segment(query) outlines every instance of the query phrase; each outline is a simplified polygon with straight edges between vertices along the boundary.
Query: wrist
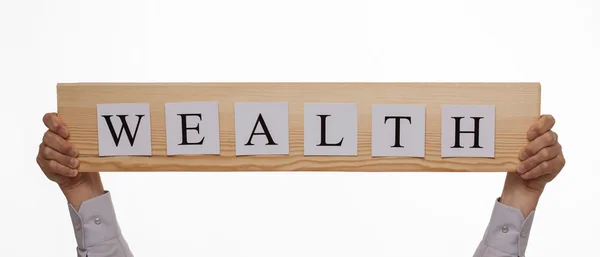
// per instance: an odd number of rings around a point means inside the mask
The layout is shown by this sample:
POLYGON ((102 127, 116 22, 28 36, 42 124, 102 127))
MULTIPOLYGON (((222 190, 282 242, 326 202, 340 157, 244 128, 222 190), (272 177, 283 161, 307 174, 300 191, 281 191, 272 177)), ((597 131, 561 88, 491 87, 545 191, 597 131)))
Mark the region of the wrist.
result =
POLYGON ((520 209, 524 216, 527 217, 532 211, 536 209, 538 203, 541 196, 543 192, 543 188, 534 188, 528 187, 521 181, 522 179, 516 174, 507 174, 507 178, 505 184, 500 200, 501 203, 512 207, 520 209))
POLYGON ((76 210, 79 210, 79 208, 84 201, 94 198, 101 195, 105 193, 105 191, 99 175, 99 173, 82 173, 77 176, 81 176, 78 180, 79 183, 67 186, 63 185, 59 186, 69 204, 73 205, 76 210))

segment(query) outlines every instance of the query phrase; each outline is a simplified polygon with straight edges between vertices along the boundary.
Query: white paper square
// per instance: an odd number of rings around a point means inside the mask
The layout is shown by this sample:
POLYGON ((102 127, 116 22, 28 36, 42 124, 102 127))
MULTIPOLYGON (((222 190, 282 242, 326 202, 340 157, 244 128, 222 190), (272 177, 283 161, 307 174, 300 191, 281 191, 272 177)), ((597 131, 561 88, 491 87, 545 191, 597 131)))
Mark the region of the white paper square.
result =
POLYGON ((305 103, 304 108, 304 155, 340 155, 357 156, 357 136, 358 119, 357 104, 347 103, 305 103), (325 119, 325 142, 322 142, 322 132, 321 134, 322 119, 325 119), (337 146, 331 144, 337 144, 341 142, 341 145, 337 146))
POLYGON ((372 156, 395 156, 418 157, 424 157, 425 153, 425 105, 419 105, 383 104, 374 104, 372 107, 372 156))
POLYGON ((236 155, 258 155, 281 154, 289 154, 289 136, 288 113, 288 102, 265 102, 261 103, 235 103, 235 129, 236 155), (256 134, 265 132, 262 125, 259 121, 259 114, 271 136, 272 142, 277 145, 270 144, 266 134, 256 134), (252 136, 251 145, 247 145, 252 136), (255 136, 252 135, 256 125, 255 136))
POLYGON ((219 114, 217 102, 188 102, 184 103, 165 103, 166 138, 167 146, 167 155, 182 155, 205 154, 220 154, 219 114))
POLYGON ((99 156, 148 156, 152 154, 151 143, 150 108, 149 104, 129 103, 121 104, 97 104, 97 111, 98 139, 99 152, 99 156), (113 130, 112 134, 107 121, 105 116, 109 118, 113 130), (122 121, 120 117, 123 117, 129 130, 129 135, 122 121))
POLYGON ((462 105, 460 106, 455 105, 451 106, 442 106, 442 142, 441 157, 494 157, 495 139, 495 106, 479 105, 462 105), (452 117, 464 117, 460 119, 460 131, 474 131, 475 119, 479 119, 479 140, 478 145, 482 148, 473 148, 475 141, 474 133, 461 133, 459 143, 462 148, 454 148, 456 141, 455 131, 456 125, 456 120, 452 117), (480 119, 475 117, 481 117, 480 119))

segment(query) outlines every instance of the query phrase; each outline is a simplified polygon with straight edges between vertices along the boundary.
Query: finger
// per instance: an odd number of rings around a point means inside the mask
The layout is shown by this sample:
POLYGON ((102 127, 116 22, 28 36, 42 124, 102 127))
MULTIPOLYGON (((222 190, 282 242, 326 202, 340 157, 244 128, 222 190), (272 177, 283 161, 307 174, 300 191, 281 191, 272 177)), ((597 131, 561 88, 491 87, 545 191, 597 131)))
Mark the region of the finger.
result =
POLYGON ((519 155, 520 160, 523 161, 532 156, 533 156, 543 149, 557 144, 558 142, 558 135, 552 131, 548 131, 527 144, 521 151, 519 155))
POLYGON ((72 169, 68 167, 61 164, 54 160, 50 160, 44 159, 40 154, 36 159, 38 163, 38 164, 44 173, 48 176, 48 174, 54 174, 64 176, 72 177, 76 176, 78 172, 76 169, 72 169))
POLYGON ((56 113, 46 113, 43 118, 43 121, 46 127, 51 131, 59 135, 64 138, 67 138, 69 134, 66 125, 61 121, 56 113))
POLYGON ((39 146, 38 155, 36 156, 36 160, 37 164, 41 167, 43 163, 43 162, 41 161, 45 159, 42 157, 42 152, 45 147, 42 141, 39 146))
POLYGON ((79 162, 80 161, 76 158, 71 157, 60 153, 53 149, 49 147, 43 147, 41 154, 42 157, 47 160, 54 160, 63 165, 71 168, 74 169, 78 168, 79 162))
POLYGON ((68 167, 61 164, 54 160, 46 160, 46 170, 44 171, 57 174, 69 177, 73 177, 77 175, 77 170, 68 167))
POLYGON ((63 138, 49 130, 44 134, 43 140, 43 144, 48 147, 52 148, 60 153, 73 157, 77 157, 78 153, 76 149, 68 142, 63 138))
POLYGON ((551 129, 554 125, 555 124, 555 120, 553 116, 551 115, 542 115, 535 124, 532 125, 529 130, 527 134, 527 139, 530 141, 545 133, 551 129))
POLYGON ((37 156, 36 157, 36 161, 38 165, 38 166, 42 167, 42 163, 43 157, 41 156, 41 152, 43 148, 42 149, 43 144, 40 144, 40 149, 37 156))
POLYGON ((522 179, 530 179, 537 178, 544 175, 558 172, 563 167, 560 165, 560 161, 561 162, 559 157, 555 158, 541 163, 528 172, 521 175, 522 179))
POLYGON ((558 158, 559 158, 559 165, 561 166, 561 170, 566 164, 566 160, 563 153, 561 151, 561 153, 558 158))
POLYGON ((527 172, 536 167, 540 164, 546 161, 556 158, 561 152, 562 148, 560 144, 555 144, 555 145, 548 147, 542 149, 533 156, 520 163, 517 168, 517 172, 522 174, 527 172))

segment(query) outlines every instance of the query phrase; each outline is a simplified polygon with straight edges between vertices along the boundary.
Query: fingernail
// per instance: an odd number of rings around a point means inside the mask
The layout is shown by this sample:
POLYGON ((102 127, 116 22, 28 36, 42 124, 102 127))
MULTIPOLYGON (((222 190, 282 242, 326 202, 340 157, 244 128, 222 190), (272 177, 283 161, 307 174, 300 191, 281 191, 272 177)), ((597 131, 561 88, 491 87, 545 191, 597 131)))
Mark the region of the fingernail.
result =
POLYGON ((537 134, 535 131, 531 131, 527 132, 527 139, 531 140, 535 139, 535 138, 537 134))
POLYGON ((64 127, 63 127, 60 129, 60 133, 63 138, 69 137, 68 136, 68 132, 66 128, 64 127))
POLYGON ((521 165, 518 165, 517 169, 516 167, 517 172, 521 174, 525 172, 525 168, 523 164, 519 164, 521 165))
POLYGON ((78 171, 76 170, 71 170, 70 175, 72 177, 76 176, 78 173, 78 171))
POLYGON ((73 168, 77 168, 79 163, 78 159, 72 159, 71 162, 71 167, 73 168))
POLYGON ((520 160, 524 160, 527 159, 527 153, 523 151, 521 152, 520 152, 519 156, 520 160))
POLYGON ((72 157, 76 157, 78 154, 78 153, 77 149, 73 148, 72 148, 70 152, 70 154, 72 157))

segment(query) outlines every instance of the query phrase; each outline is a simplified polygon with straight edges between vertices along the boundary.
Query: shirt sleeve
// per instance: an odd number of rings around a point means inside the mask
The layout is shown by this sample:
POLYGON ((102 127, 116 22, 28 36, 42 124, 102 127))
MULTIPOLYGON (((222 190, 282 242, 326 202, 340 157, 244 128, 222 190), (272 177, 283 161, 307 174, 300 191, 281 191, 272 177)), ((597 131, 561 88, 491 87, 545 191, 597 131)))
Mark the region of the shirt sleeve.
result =
POLYGON ((128 245, 121 233, 110 194, 107 190, 103 195, 84 201, 81 205, 78 212, 71 204, 68 205, 77 244, 77 249, 78 257, 133 257, 128 245))
POLYGON ((475 252, 474 257, 524 257, 535 213, 533 210, 525 219, 520 209, 519 209, 500 203, 500 198, 498 198, 495 203, 490 221, 487 227, 483 237, 475 252))

